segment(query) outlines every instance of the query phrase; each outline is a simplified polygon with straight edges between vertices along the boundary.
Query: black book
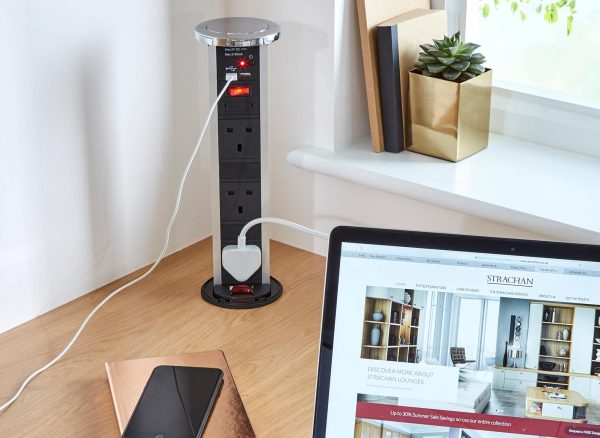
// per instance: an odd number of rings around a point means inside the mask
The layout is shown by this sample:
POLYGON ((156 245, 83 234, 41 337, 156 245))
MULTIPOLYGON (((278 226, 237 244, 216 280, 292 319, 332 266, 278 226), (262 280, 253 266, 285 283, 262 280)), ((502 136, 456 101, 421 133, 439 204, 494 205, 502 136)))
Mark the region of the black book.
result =
POLYGON ((413 69, 420 49, 419 45, 432 40, 442 38, 447 29, 447 16, 444 10, 415 9, 379 24, 377 32, 382 123, 384 142, 384 150, 390 152, 399 152, 410 147, 412 142, 409 102, 409 71, 413 69))
POLYGON ((377 32, 380 88, 382 121, 384 138, 384 150, 387 152, 400 152, 405 149, 403 121, 403 112, 400 85, 400 76, 398 42, 397 29, 396 25, 383 26, 379 25, 377 32))

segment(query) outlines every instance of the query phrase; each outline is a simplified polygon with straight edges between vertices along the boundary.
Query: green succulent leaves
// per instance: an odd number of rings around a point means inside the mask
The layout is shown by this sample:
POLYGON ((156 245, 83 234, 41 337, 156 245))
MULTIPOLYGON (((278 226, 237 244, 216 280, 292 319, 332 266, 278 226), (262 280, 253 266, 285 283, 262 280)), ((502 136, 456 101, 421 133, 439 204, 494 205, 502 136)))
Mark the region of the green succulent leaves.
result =
POLYGON ((451 37, 446 36, 441 40, 434 40, 432 44, 424 44, 419 47, 423 50, 419 54, 418 61, 414 67, 422 74, 426 76, 435 77, 457 82, 461 82, 475 77, 485 72, 483 65, 486 61, 484 56, 480 53, 475 52, 479 45, 471 43, 462 43, 459 31, 451 37))

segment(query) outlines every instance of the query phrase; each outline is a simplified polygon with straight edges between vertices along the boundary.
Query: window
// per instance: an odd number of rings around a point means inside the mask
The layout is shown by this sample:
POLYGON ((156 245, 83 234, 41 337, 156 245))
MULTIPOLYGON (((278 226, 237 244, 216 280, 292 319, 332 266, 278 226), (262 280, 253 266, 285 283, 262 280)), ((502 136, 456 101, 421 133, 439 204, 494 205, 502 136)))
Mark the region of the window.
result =
POLYGON ((515 0, 476 0, 466 2, 466 39, 480 44, 497 81, 511 82, 524 87, 537 95, 547 95, 563 100, 579 103, 600 104, 600 52, 598 46, 600 39, 600 0, 533 0, 529 1, 515 0))
POLYGON ((484 311, 483 332, 480 362, 482 365, 481 369, 493 369, 495 361, 498 323, 499 307, 499 301, 491 300, 484 300, 484 311))
POLYGON ((488 371, 493 368, 496 355, 497 331, 499 308, 499 300, 468 297, 457 294, 434 292, 428 294, 426 317, 423 334, 424 341, 423 345, 425 357, 436 359, 442 364, 451 366, 449 352, 450 347, 461 347, 465 349, 466 358, 476 362, 468 367, 472 370, 488 371))
POLYGON ((488 370, 493 368, 496 351, 496 345, 498 314, 499 310, 499 301, 486 299, 461 297, 460 300, 457 329, 456 341, 454 343, 465 348, 467 358, 472 359, 476 361, 476 369, 481 370, 488 370), (473 321, 479 321, 478 326, 474 328, 473 321))
POLYGON ((487 66, 494 70, 492 98, 491 131, 507 136, 590 155, 600 157, 597 141, 600 130, 600 53, 596 46, 600 38, 600 0, 489 0, 432 0, 432 7, 447 9, 450 33, 460 29, 467 40, 480 44, 482 53, 488 58, 487 66))
POLYGON ((465 348, 465 352, 468 359, 472 359, 477 361, 479 366, 478 354, 480 343, 481 330, 477 327, 473 327, 474 321, 481 321, 482 305, 482 299, 461 298, 460 300, 457 332, 456 341, 453 343, 457 346, 465 348))

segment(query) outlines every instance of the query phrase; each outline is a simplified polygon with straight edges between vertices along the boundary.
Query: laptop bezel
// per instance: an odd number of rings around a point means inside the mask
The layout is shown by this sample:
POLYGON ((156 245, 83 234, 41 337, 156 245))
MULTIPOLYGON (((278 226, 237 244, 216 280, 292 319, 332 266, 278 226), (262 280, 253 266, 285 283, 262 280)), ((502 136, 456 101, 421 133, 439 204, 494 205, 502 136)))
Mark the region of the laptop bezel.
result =
POLYGON ((330 235, 326 271, 319 352, 314 415, 313 422, 313 438, 325 437, 326 430, 332 358, 335 333, 335 322, 342 243, 351 243, 470 252, 583 261, 600 262, 600 246, 593 245, 546 241, 450 234, 342 226, 335 228, 330 235))

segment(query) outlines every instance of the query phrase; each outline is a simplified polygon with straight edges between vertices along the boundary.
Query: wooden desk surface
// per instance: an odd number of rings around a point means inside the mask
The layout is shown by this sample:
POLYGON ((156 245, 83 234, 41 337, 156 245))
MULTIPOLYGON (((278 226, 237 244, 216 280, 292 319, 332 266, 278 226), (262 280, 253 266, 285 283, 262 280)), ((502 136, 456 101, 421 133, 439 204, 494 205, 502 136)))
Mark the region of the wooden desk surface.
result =
MULTIPOLYGON (((64 359, 33 380, 19 399, 0 416, 0 437, 119 437, 119 432, 103 363, 109 361, 220 349, 224 351, 257 437, 309 437, 311 433, 325 263, 322 257, 275 242, 271 243, 272 275, 284 284, 284 293, 277 302, 262 308, 250 310, 231 310, 210 306, 199 297, 200 285, 212 275, 211 240, 206 239, 167 258, 151 276, 112 299, 92 320, 78 341, 64 359)), ((88 312, 110 291, 132 278, 133 274, 0 335, 0 403, 9 398, 28 374, 50 360, 62 350, 88 312)))

